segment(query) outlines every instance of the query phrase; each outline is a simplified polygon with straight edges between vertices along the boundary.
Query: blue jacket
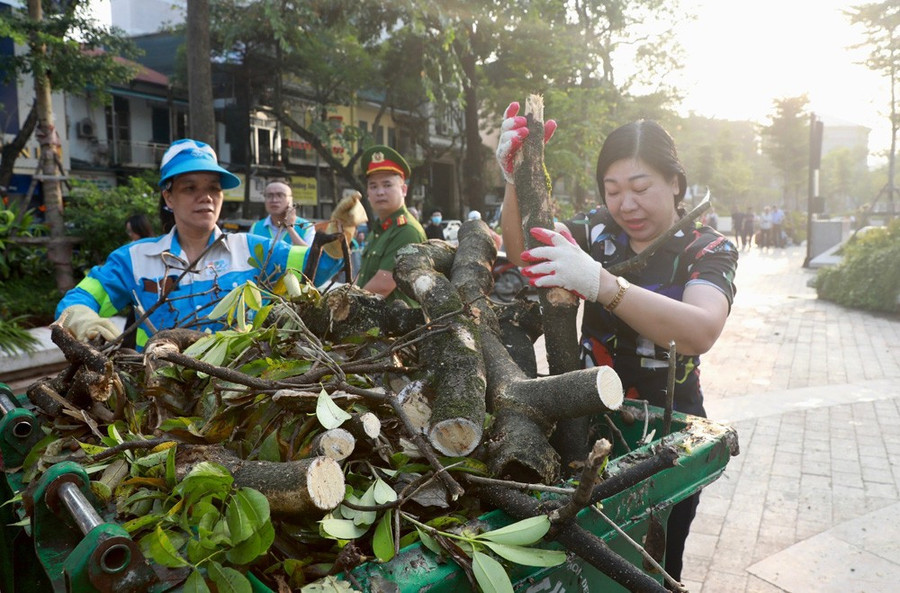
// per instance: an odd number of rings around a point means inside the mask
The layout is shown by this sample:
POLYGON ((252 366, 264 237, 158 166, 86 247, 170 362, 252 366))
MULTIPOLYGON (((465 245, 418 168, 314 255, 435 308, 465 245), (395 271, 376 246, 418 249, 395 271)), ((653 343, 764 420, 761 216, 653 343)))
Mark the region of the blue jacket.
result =
MULTIPOLYGON (((274 238, 279 231, 281 231, 281 239, 290 244, 292 239, 287 231, 275 227, 271 221, 271 215, 265 218, 257 221, 251 226, 249 233, 268 238, 274 238)), ((308 245, 312 244, 316 232, 312 222, 297 216, 294 227, 299 235, 308 245)))
MULTIPOLYGON (((114 250, 103 265, 94 267, 78 285, 67 292, 57 306, 56 316, 71 305, 83 304, 105 316, 110 316, 130 304, 139 304, 145 311, 153 307, 164 294, 167 302, 157 308, 149 317, 150 326, 143 323, 136 333, 137 348, 142 350, 149 336, 159 330, 180 327, 216 330, 224 328, 222 323, 208 319, 208 315, 220 299, 233 289, 249 280, 259 283, 261 279, 277 280, 287 268, 302 271, 309 248, 305 246, 292 246, 282 242, 244 233, 224 234, 217 226, 210 239, 210 243, 217 242, 199 261, 194 271, 188 273, 175 285, 176 281, 188 265, 178 241, 177 228, 166 235, 136 241, 114 250)), ((332 270, 341 264, 322 251, 318 269, 324 272, 332 270)))

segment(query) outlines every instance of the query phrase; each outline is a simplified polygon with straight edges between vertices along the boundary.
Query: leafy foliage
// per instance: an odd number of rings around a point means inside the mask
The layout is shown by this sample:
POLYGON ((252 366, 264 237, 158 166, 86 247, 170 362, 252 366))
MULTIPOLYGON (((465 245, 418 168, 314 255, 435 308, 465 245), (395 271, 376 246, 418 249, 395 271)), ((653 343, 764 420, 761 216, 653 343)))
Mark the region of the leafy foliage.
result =
MULTIPOLYGON (((113 250, 128 242, 128 238, 125 232, 125 221, 134 214, 146 214, 151 221, 158 219, 158 193, 152 186, 148 177, 131 177, 126 184, 111 189, 101 188, 90 182, 76 182, 67 203, 66 214, 70 222, 70 233, 80 238, 75 262, 76 266, 85 270, 92 266, 102 264, 113 250)), ((156 230, 160 230, 157 223, 156 230)))
POLYGON ((894 220, 888 227, 869 230, 846 244, 843 249, 843 259, 839 265, 821 269, 816 278, 816 289, 819 297, 845 306, 890 313, 900 312, 900 268, 897 264, 900 259, 900 220, 894 220))
POLYGON ((3 343, 16 344, 21 348, 31 343, 18 328, 45 324, 51 320, 58 296, 52 274, 52 265, 47 261, 46 247, 18 242, 18 238, 29 239, 46 236, 47 232, 45 225, 35 223, 32 211, 23 211, 13 208, 2 208, 0 212, 0 320, 3 324, 5 337, 3 343))

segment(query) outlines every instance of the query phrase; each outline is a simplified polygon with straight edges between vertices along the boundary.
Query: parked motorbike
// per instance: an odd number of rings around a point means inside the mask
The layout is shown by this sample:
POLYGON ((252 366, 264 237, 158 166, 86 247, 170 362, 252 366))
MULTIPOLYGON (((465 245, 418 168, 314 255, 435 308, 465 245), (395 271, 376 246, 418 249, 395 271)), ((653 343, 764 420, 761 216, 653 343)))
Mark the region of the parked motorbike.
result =
POLYGON ((518 298, 527 298, 536 297, 536 290, 530 284, 519 268, 507 258, 505 252, 499 251, 492 270, 494 281, 494 287, 490 296, 493 300, 504 303, 512 302, 518 298))

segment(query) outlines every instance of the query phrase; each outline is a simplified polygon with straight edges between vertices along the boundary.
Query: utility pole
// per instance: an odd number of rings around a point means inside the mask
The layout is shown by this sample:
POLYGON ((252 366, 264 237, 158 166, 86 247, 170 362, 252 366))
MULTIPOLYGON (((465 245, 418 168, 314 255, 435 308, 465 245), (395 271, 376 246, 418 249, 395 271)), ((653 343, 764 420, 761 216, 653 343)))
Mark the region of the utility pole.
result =
POLYGON ((190 134, 193 139, 202 141, 216 148, 215 137, 215 120, 213 102, 210 59, 209 16, 209 0, 189 0, 187 4, 187 41, 188 63, 189 121, 190 134))
POLYGON ((819 173, 821 165, 821 158, 824 123, 816 117, 815 113, 810 113, 809 155, 809 168, 807 214, 807 252, 803 267, 809 267, 812 256, 811 248, 813 236, 813 214, 824 213, 824 206, 819 195, 819 173))
MULTIPOLYGON (((65 229, 61 183, 65 178, 61 160, 61 141, 55 128, 50 83, 46 69, 46 47, 41 43, 36 32, 30 38, 30 51, 35 58, 34 63, 44 65, 33 70, 37 118, 36 138, 40 144, 38 172, 35 176, 41 183, 46 213, 46 218, 50 231, 50 240, 48 244, 48 258, 54 266, 57 289, 62 293, 75 286, 72 267, 71 252, 71 241, 65 237, 65 229)), ((29 16, 34 23, 41 24, 43 17, 41 0, 28 0, 29 16)))

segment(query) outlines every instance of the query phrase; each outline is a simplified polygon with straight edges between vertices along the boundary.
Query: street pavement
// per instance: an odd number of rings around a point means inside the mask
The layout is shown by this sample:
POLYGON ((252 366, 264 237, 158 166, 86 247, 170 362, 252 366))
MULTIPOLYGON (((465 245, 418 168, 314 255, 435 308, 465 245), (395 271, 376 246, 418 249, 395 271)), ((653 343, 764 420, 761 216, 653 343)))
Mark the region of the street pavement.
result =
POLYGON ((723 475, 703 491, 697 515, 686 545, 683 578, 691 593, 895 593, 900 590, 900 322, 900 316, 886 316, 846 308, 818 299, 808 282, 817 272, 802 268, 806 247, 742 251, 736 278, 737 294, 727 325, 713 349, 702 357, 701 378, 709 418, 734 425, 738 433, 741 452, 730 461, 723 475))

